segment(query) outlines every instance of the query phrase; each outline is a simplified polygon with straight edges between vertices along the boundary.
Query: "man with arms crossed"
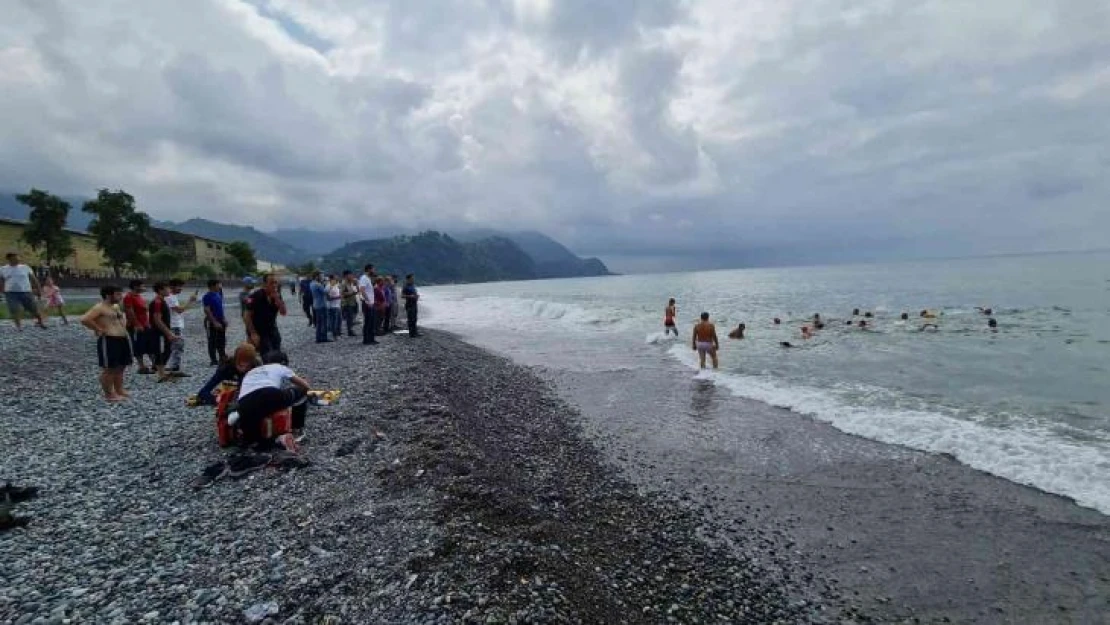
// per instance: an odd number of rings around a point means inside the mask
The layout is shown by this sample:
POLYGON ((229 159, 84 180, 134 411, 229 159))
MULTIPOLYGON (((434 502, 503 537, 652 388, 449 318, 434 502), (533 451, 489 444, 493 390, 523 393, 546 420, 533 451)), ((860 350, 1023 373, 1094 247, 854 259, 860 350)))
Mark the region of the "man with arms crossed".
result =
POLYGON ((105 286, 100 289, 102 301, 95 305, 80 318, 81 324, 93 331, 97 338, 98 361, 101 368, 99 379, 106 401, 117 402, 125 400, 129 395, 123 388, 124 369, 132 364, 131 346, 125 323, 125 317, 118 307, 122 297, 120 288, 116 286, 105 286))
POLYGON ((287 315, 286 306, 280 295, 277 277, 271 273, 263 275, 263 286, 251 294, 245 316, 245 322, 248 336, 250 341, 257 349, 258 353, 262 354, 281 349, 282 338, 277 326, 277 315, 287 315))
POLYGON ((41 328, 46 328, 42 314, 35 301, 35 297, 41 292, 39 282, 33 271, 26 265, 20 263, 19 255, 13 252, 6 255, 7 265, 0 267, 0 276, 3 282, 2 290, 4 291, 7 306, 17 329, 22 331, 22 315, 25 310, 38 320, 36 325, 41 328))
POLYGON ((706 354, 710 355, 714 369, 718 369, 718 360, 717 351, 719 348, 719 343, 714 324, 709 321, 709 313, 703 312, 700 316, 701 321, 693 328, 692 348, 698 352, 700 369, 704 369, 706 364, 706 354))

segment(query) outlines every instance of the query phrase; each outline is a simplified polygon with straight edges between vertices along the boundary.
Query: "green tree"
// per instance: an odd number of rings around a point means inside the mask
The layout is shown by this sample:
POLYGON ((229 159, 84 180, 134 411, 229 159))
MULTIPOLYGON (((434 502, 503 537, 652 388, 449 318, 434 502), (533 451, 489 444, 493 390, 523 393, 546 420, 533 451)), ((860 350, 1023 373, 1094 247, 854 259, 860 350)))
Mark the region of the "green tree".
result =
POLYGON ((234 241, 227 245, 226 250, 228 256, 222 263, 222 267, 228 274, 252 274, 256 272, 257 268, 257 261, 253 250, 248 243, 241 241, 234 241))
POLYGON ((191 272, 193 279, 198 280, 206 280, 218 277, 217 271, 209 265, 198 265, 193 268, 191 272))
POLYGON ((22 238, 35 252, 42 250, 41 257, 45 265, 49 267, 54 265, 54 261, 65 259, 74 253, 70 234, 65 228, 70 205, 59 197, 38 189, 32 188, 29 193, 15 196, 16 200, 30 208, 28 223, 23 232, 22 238))
POLYGON ((163 247, 156 250, 147 256, 144 264, 154 273, 160 275, 168 275, 176 273, 180 268, 182 264, 182 256, 175 250, 168 247, 163 247))
POLYGON ((134 197, 122 190, 112 191, 100 189, 96 199, 85 203, 82 210, 95 216, 88 227, 88 231, 96 237, 98 247, 108 260, 108 264, 113 270, 115 277, 119 278, 124 268, 138 268, 143 262, 145 253, 155 247, 150 235, 150 221, 149 216, 135 208, 134 197))

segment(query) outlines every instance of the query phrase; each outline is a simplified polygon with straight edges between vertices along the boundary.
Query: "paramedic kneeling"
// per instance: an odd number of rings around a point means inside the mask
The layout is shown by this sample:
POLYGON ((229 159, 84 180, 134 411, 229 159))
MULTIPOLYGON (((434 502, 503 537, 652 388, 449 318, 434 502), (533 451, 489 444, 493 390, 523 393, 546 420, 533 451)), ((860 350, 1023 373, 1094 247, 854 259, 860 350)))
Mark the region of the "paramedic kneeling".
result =
POLYGON ((288 367, 288 359, 283 351, 271 351, 263 356, 263 365, 252 369, 245 374, 240 385, 238 400, 239 419, 237 425, 243 431, 245 442, 258 442, 260 425, 265 418, 278 411, 292 407, 292 425, 294 436, 298 438, 302 436, 307 408, 307 392, 310 388, 309 383, 288 367))

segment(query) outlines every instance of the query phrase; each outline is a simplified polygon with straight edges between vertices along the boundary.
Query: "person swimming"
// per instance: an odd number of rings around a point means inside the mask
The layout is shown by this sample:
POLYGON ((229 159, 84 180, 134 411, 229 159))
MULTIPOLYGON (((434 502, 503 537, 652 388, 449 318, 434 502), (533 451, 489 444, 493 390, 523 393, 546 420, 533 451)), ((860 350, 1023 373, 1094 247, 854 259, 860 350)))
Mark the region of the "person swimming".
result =
POLYGON ((990 316, 994 313, 993 312, 992 308, 986 307, 987 308, 981 307, 976 307, 976 310, 980 312, 982 314, 986 316, 990 316))
POLYGON ((858 323, 858 327, 863 330, 867 330, 869 329, 867 321, 863 319, 860 319, 858 323))
POLYGON ((781 324, 781 319, 777 317, 776 316, 773 320, 773 324, 776 325, 776 326, 781 324))
POLYGON ((738 327, 732 331, 728 335, 730 339, 743 339, 745 338, 744 334, 746 330, 746 323, 739 323, 738 327))
POLYGON ((909 316, 907 312, 902 312, 904 313, 901 313, 900 319, 904 321, 908 321, 909 320, 909 316))
POLYGON ((872 312, 869 311, 864 314, 864 317, 869 319, 872 318, 873 318, 873 316, 872 312))
POLYGON ((665 331, 664 335, 668 337, 672 330, 676 337, 679 335, 675 321, 676 311, 676 301, 674 298, 670 298, 665 311, 665 317, 664 321, 665 331))
POLYGON ((697 351, 699 358, 699 367, 704 370, 706 362, 706 355, 710 356, 714 370, 718 368, 718 360, 717 351, 719 348, 719 343, 714 324, 709 321, 709 312, 703 312, 700 316, 701 321, 693 328, 692 343, 692 348, 697 351))
POLYGON ((801 329, 802 338, 806 340, 810 339, 813 335, 811 330, 808 325, 803 325, 801 329))
POLYGON ((860 314, 860 310, 859 308, 855 308, 854 310, 853 308, 852 315, 855 316, 859 316, 860 314))
POLYGON ((991 332, 998 332, 998 325, 997 320, 993 318, 989 318, 988 323, 988 327, 991 332))

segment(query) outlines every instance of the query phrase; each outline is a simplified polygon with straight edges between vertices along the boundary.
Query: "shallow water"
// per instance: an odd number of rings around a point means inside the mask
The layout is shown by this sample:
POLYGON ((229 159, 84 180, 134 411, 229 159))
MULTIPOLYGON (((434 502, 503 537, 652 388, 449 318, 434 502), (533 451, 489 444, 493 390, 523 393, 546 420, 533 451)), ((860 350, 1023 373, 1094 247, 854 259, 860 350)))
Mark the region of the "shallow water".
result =
MULTIPOLYGON (((741 396, 790 409, 830 423, 842 430, 877 440, 951 454, 967 464, 1014 481, 1075 498, 1079 503, 1110 513, 1110 309, 1110 253, 953 260, 877 265, 741 270, 424 288, 422 318, 431 326, 445 328, 524 363, 573 372, 654 370, 691 377, 697 365, 688 334, 699 312, 710 311, 722 337, 721 370, 702 374, 707 382, 741 396), (662 336, 662 311, 669 296, 678 299, 680 340, 662 336), (802 340, 799 328, 819 312, 828 326, 812 340, 802 340), (874 313, 869 332, 846 326, 853 308, 874 313), (939 313, 939 331, 921 331, 917 313, 924 308, 939 313), (990 332, 976 306, 993 307, 999 332, 990 332), (733 342, 723 337, 739 322, 747 323, 747 339, 733 342), (910 313, 909 323, 897 319, 902 311, 910 313), (784 339, 799 347, 780 348, 784 339)), ((634 392, 663 397, 667 390, 646 382, 634 392)))

